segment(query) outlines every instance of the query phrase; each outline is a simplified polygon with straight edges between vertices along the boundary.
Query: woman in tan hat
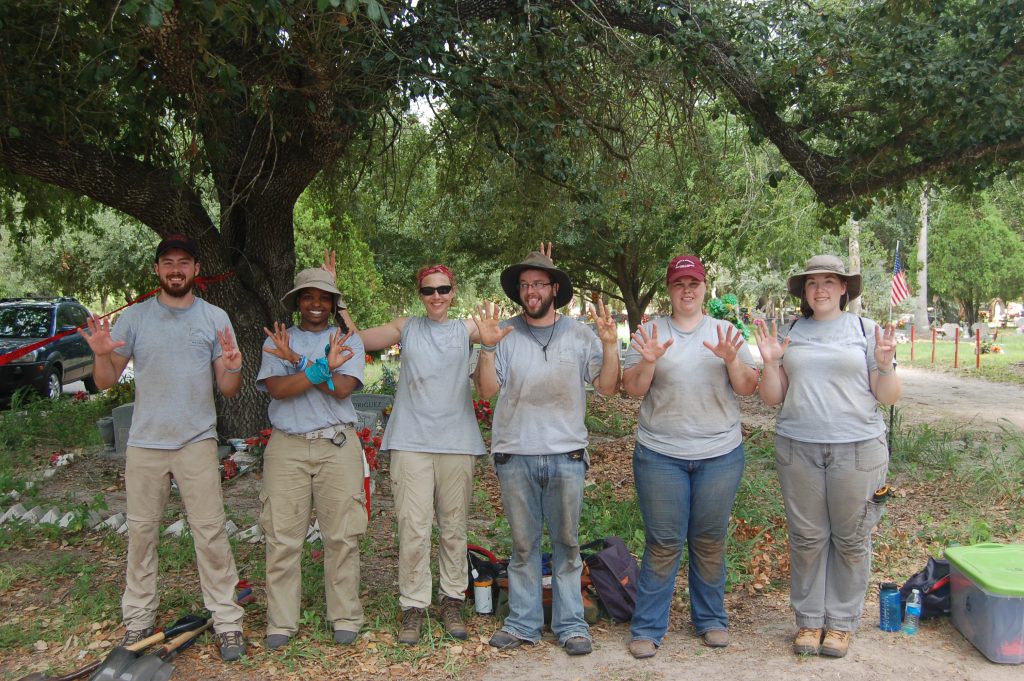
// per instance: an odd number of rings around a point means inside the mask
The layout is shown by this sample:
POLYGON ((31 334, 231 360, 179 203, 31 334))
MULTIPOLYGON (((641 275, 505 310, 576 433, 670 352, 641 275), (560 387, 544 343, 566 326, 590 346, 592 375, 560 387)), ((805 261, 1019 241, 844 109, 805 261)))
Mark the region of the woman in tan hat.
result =
POLYGON ((885 485, 888 459, 884 422, 876 403, 894 404, 902 390, 894 362, 896 343, 891 323, 884 332, 876 323, 844 311, 849 301, 861 295, 861 274, 848 274, 840 258, 819 254, 808 261, 804 270, 788 278, 789 293, 798 298, 803 316, 791 325, 780 343, 775 323, 758 322, 754 333, 764 364, 759 390, 766 405, 782 404, 776 426, 776 463, 786 509, 791 561, 791 601, 798 629, 794 642, 794 653, 843 657, 859 621, 870 574, 871 531, 884 512, 884 504, 874 500, 874 492, 885 485))

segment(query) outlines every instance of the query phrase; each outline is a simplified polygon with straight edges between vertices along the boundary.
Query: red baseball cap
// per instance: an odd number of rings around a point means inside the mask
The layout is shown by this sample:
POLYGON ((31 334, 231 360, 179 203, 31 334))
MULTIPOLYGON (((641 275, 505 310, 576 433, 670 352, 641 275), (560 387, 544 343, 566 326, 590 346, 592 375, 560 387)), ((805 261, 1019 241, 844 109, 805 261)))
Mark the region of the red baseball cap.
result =
POLYGON ((689 255, 681 255, 673 258, 668 265, 666 276, 666 284, 669 285, 683 277, 692 277, 701 282, 706 282, 706 274, 705 269, 701 261, 697 256, 689 255))

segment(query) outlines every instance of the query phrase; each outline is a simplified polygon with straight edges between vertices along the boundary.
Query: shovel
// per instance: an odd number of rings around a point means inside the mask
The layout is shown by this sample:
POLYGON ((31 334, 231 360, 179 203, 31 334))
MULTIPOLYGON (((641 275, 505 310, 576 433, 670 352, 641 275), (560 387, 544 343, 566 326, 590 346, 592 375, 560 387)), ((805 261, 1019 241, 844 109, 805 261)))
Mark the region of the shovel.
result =
POLYGON ((212 620, 197 629, 181 634, 154 652, 151 652, 137 659, 117 677, 117 681, 168 681, 175 668, 169 661, 182 651, 192 645, 201 634, 212 626, 212 620))
POLYGON ((22 678, 17 681, 72 681, 87 675, 108 662, 121 660, 121 670, 137 657, 136 653, 163 641, 169 636, 176 636, 182 633, 197 629, 207 623, 207 618, 191 615, 181 618, 166 629, 127 647, 119 646, 113 649, 107 658, 92 663, 80 669, 61 676, 51 676, 43 672, 36 672, 22 678))

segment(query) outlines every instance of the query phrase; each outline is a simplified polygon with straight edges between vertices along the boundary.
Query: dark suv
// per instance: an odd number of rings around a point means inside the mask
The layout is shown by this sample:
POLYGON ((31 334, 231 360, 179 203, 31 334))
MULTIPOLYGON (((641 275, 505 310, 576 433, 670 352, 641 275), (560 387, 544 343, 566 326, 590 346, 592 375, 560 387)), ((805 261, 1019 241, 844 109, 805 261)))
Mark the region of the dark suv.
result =
MULTIPOLYGON (((60 397, 63 384, 83 380, 86 388, 91 393, 97 392, 93 378, 93 354, 84 339, 78 333, 73 333, 0 367, 0 401, 7 401, 18 389, 29 388, 53 399, 60 397)), ((85 307, 72 298, 63 297, 48 299, 25 298, 11 299, 0 299, 0 356, 30 344, 84 324, 89 314, 85 307)))

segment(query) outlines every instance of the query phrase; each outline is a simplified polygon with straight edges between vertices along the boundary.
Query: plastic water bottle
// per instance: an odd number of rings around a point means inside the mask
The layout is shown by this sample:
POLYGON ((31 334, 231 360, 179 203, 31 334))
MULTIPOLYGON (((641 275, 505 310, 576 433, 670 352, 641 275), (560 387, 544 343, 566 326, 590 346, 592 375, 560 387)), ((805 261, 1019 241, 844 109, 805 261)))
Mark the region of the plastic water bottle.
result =
POLYGON ((891 582, 884 582, 880 584, 879 601, 880 617, 879 626, 882 631, 893 632, 899 631, 901 627, 900 596, 897 583, 891 582))
POLYGON ((913 589, 911 594, 907 599, 905 615, 903 625, 903 633, 911 635, 916 634, 918 631, 920 617, 922 609, 922 598, 919 590, 913 589))

